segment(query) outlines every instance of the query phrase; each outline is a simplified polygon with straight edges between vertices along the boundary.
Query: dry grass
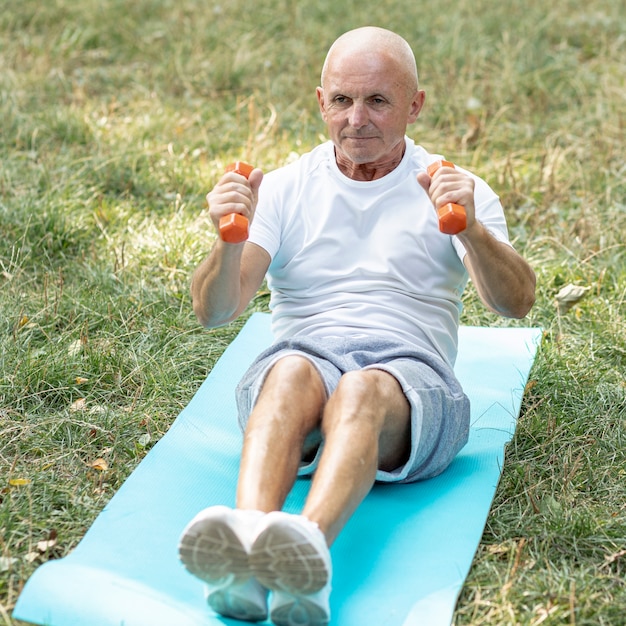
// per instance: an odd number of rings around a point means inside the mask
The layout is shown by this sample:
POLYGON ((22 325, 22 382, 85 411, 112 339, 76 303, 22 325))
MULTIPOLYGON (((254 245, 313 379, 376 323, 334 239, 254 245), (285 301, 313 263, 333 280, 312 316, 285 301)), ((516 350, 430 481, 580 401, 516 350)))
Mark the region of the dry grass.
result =
MULTIPOLYGON (((65 554, 76 544, 103 505, 184 406, 238 327, 203 333, 193 319, 187 293, 190 273, 209 247, 213 236, 203 215, 204 196, 228 159, 244 157, 269 170, 317 143, 324 132, 313 94, 326 48, 344 30, 371 22, 397 30, 414 45, 428 106, 410 133, 421 144, 481 173, 503 197, 516 246, 532 261, 539 278, 537 306, 523 324, 542 325, 546 337, 526 394, 523 411, 483 540, 457 608, 456 624, 618 625, 626 613, 626 528, 624 439, 626 426, 625 250, 626 214, 626 9, 613 0, 507 3, 485 0, 421 3, 400 1, 201 3, 196 0, 81 1, 6 0, 0 13, 0 312, 0 622, 12 624, 9 614, 24 581, 43 560, 65 554), (584 300, 560 315, 553 302, 559 288, 570 283, 589 288, 584 300), (55 536, 55 546, 38 553, 37 542, 55 536), (104 472, 92 466, 101 457, 110 468, 104 472)), ((512 324, 483 311, 471 289, 466 296, 465 323, 512 324)), ((262 294, 252 308, 266 307, 262 294)))

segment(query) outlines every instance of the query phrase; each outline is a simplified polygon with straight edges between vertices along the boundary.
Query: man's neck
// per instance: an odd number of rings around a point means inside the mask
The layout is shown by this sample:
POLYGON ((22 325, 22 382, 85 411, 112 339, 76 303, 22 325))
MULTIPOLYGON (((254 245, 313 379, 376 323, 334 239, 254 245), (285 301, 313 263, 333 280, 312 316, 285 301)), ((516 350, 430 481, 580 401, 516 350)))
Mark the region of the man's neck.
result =
POLYGON ((398 167, 404 155, 406 147, 403 141, 386 159, 380 161, 368 163, 356 163, 350 160, 340 151, 335 148, 335 156, 338 168, 346 176, 354 180, 361 181, 372 181, 384 177, 398 167))

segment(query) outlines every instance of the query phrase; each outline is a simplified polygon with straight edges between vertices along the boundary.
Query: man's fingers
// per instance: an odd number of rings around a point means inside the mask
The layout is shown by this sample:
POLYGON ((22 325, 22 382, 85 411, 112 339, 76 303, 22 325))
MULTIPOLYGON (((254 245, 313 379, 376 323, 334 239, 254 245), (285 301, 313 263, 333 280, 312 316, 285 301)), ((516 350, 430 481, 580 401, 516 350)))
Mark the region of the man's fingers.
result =
POLYGON ((419 172, 417 175, 417 180, 426 193, 429 193, 430 186, 431 182, 431 177, 425 172, 419 172))
POLYGON ((248 181, 253 192, 257 193, 261 183, 264 175, 261 169, 255 168, 249 175, 248 181))

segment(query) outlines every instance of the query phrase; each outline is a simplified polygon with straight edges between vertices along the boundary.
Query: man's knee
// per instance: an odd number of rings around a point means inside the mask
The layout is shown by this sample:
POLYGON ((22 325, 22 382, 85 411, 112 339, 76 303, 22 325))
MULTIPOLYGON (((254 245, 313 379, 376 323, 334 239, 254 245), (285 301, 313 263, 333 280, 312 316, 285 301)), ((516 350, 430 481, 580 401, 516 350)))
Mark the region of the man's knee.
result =
POLYGON ((270 369, 261 388, 257 401, 251 415, 251 420, 257 423, 261 421, 265 426, 272 422, 288 421, 285 424, 296 429, 302 428, 305 434, 319 423, 326 397, 325 387, 321 377, 315 366, 307 358, 296 355, 288 355, 279 359, 270 369))
POLYGON ((272 366, 267 376, 263 388, 269 384, 276 385, 293 389, 304 388, 308 389, 323 390, 324 386, 320 375, 317 369, 310 360, 305 357, 295 354, 292 354, 282 357, 272 366))
POLYGON ((379 431, 383 429, 387 415, 391 413, 398 412, 406 401, 401 388, 393 376, 381 370, 369 369, 357 371, 347 372, 341 378, 337 387, 332 396, 326 421, 329 427, 331 423, 359 421, 365 426, 369 424, 379 431))
POLYGON ((407 403, 405 396, 399 383, 395 377, 386 371, 378 369, 368 369, 344 373, 334 394, 341 397, 345 400, 363 407, 380 408, 383 413, 398 408, 404 407, 407 403))
POLYGON ((325 413, 323 421, 323 430, 325 434, 334 429, 338 432, 346 428, 355 432, 361 437, 373 437, 378 444, 379 460, 382 469, 395 468, 405 460, 410 444, 410 405, 397 379, 387 371, 376 369, 369 369, 346 373, 342 377, 325 413))

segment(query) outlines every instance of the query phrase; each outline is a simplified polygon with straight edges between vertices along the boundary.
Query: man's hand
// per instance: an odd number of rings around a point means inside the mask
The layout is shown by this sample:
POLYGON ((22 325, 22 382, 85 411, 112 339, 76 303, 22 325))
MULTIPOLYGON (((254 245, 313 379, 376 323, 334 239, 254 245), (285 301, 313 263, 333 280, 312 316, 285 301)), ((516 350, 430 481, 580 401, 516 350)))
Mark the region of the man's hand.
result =
POLYGON ((528 313, 535 300, 535 274, 528 264, 512 247, 495 239, 475 217, 474 190, 474 179, 459 170, 447 167, 441 167, 432 178, 425 172, 417 174, 417 180, 429 195, 436 209, 450 202, 464 206, 466 213, 467 227, 457 235, 467 251, 464 263, 483 303, 494 312, 507 317, 522 318, 528 313))
POLYGON ((457 169, 449 167, 441 167, 434 174, 432 178, 425 172, 420 172, 417 176, 417 181, 428 194, 436 210, 449 203, 458 204, 465 208, 467 224, 466 230, 471 228, 475 222, 474 189, 474 179, 457 169))
MULTIPOLYGON (((269 254, 261 247, 246 241, 238 243, 228 243, 218 238, 209 254, 194 272, 191 288, 194 311, 201 324, 207 327, 220 326, 236 318, 246 307, 260 286, 270 263, 269 254)), ((259 189, 264 173, 259 169, 253 169, 248 178, 233 171, 225 173, 215 187, 207 196, 210 216, 217 231, 222 217, 232 213, 239 213, 252 222, 257 205, 259 189)))
POLYGON ((232 171, 225 173, 214 188, 207 196, 210 217, 216 229, 219 230, 219 222, 222 217, 234 213, 242 215, 251 223, 258 200, 258 191, 263 178, 263 172, 256 167, 247 178, 241 174, 232 171))

